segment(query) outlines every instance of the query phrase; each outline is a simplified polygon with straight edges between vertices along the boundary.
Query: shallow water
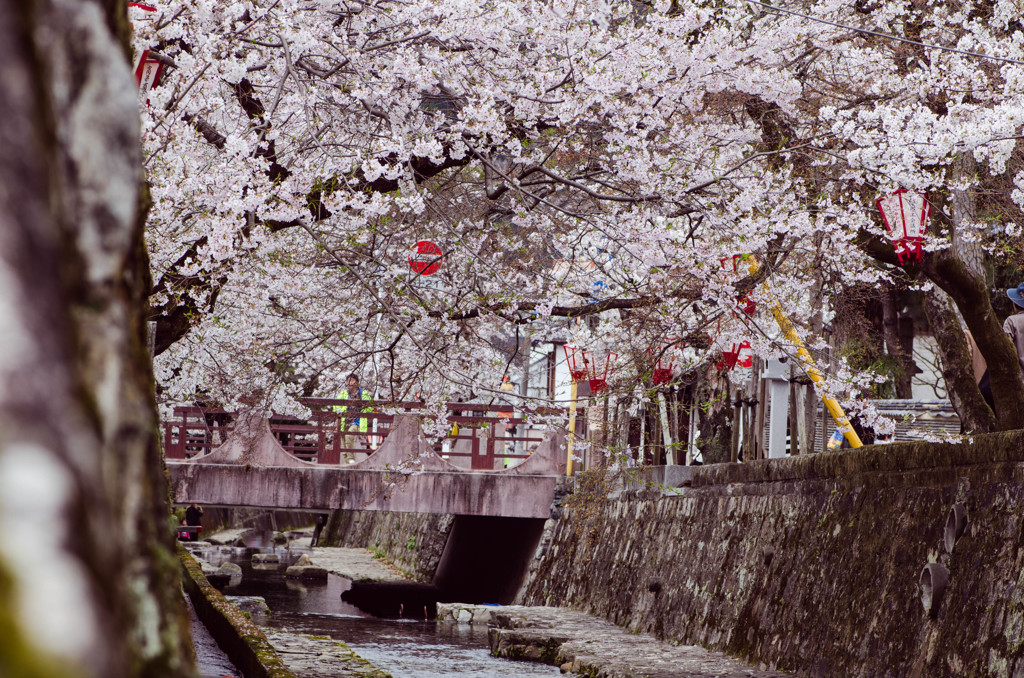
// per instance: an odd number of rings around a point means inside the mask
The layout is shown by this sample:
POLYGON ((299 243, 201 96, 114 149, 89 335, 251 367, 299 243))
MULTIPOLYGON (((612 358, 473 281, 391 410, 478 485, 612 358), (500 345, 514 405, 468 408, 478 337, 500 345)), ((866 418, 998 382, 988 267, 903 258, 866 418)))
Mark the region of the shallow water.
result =
POLYGON ((560 672, 556 667, 530 662, 518 662, 492 657, 487 649, 487 627, 410 620, 340 617, 318 614, 288 614, 275 617, 272 625, 298 632, 329 636, 345 642, 358 654, 395 678, 438 678, 455 675, 464 678, 559 676, 560 672))
POLYGON ((198 619, 190 599, 185 595, 185 601, 189 610, 191 631, 193 643, 196 652, 197 668, 201 678, 222 678, 226 676, 235 677, 242 675, 212 637, 207 629, 198 619))
POLYGON ((489 651, 486 627, 424 621, 420 610, 419 618, 391 619, 374 618, 342 600, 340 596, 351 584, 348 580, 330 574, 326 584, 299 583, 285 579, 286 558, 293 562, 302 552, 295 549, 238 549, 227 547, 217 547, 205 555, 215 565, 228 560, 239 563, 243 570, 242 581, 223 590, 227 596, 262 596, 273 613, 269 616, 252 615, 256 623, 288 631, 330 637, 345 642, 358 654, 396 678, 437 678, 454 675, 464 678, 511 678, 561 675, 556 667, 529 662, 517 662, 492 657, 489 651), (277 552, 282 558, 282 565, 253 569, 249 561, 254 552, 277 552))

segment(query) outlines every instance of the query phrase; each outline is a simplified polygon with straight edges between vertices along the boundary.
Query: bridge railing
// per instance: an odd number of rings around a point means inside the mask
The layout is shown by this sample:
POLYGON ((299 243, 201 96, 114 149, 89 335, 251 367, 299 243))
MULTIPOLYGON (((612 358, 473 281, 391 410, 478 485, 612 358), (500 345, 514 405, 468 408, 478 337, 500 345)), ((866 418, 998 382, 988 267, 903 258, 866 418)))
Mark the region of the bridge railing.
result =
MULTIPOLYGON (((311 399, 302 400, 312 411, 311 419, 305 420, 274 414, 270 416, 270 428, 284 449, 301 459, 322 464, 338 464, 363 458, 380 446, 400 414, 423 412, 424 404, 420 402, 379 402, 359 400, 311 399), (341 413, 334 410, 341 407, 347 408, 341 413), (355 421, 364 418, 365 426, 355 421)), ((515 465, 530 455, 543 438, 544 431, 531 425, 508 404, 448 403, 447 435, 435 441, 434 451, 455 466, 470 469, 497 469, 515 465)), ((206 454, 225 441, 232 430, 236 414, 218 407, 175 407, 172 416, 164 421, 164 448, 167 459, 189 459, 206 454)))

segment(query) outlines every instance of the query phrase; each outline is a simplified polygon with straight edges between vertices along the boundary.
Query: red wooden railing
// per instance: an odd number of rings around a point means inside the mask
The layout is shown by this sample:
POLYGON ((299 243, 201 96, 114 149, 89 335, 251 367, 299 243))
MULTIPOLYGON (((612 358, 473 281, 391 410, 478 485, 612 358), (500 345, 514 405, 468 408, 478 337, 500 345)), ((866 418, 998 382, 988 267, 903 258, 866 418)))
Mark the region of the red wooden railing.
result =
MULTIPOLYGON (((274 414, 270 416, 270 428, 284 449, 301 459, 322 464, 339 464, 346 457, 370 453, 378 447, 390 431, 397 414, 422 412, 425 406, 420 402, 385 403, 361 400, 305 399, 302 403, 313 409, 310 421, 274 414), (350 421, 358 418, 367 418, 366 430, 339 430, 340 419, 350 421), (335 412, 334 407, 347 407, 343 415, 335 412)), ((456 465, 465 468, 490 470, 512 465, 532 453, 532 447, 541 442, 541 435, 528 427, 525 418, 517 415, 511 406, 461 402, 447 404, 449 435, 435 442, 435 452, 456 465)), ((169 459, 187 459, 203 455, 224 442, 233 429, 234 413, 220 408, 191 406, 174 408, 172 417, 163 422, 165 456, 169 459)), ((544 410, 545 415, 556 410, 544 410)))

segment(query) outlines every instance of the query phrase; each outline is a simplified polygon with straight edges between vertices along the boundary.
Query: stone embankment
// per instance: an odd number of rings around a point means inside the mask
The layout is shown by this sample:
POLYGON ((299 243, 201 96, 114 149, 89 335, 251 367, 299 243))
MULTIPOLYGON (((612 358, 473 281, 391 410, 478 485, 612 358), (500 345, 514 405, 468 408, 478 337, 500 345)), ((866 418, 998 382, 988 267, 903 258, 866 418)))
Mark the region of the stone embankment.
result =
POLYGON ((1019 509, 1024 502, 1024 437, 1018 432, 978 437, 960 444, 906 444, 739 464, 723 464, 694 468, 691 484, 671 498, 660 492, 633 493, 569 507, 516 602, 564 606, 600 614, 629 630, 724 651, 749 663, 817 677, 1009 677, 1024 675, 1024 536, 1019 509))
MULTIPOLYGON (((389 674, 379 669, 358 655, 343 642, 326 637, 312 636, 257 626, 250 617, 268 614, 265 601, 258 597, 226 597, 209 583, 203 571, 213 568, 203 561, 197 561, 182 547, 179 552, 182 561, 185 587, 203 623, 232 660, 247 678, 391 678, 389 674)), ((303 564, 296 566, 302 571, 294 574, 299 577, 326 571, 356 581, 408 581, 407 577, 393 567, 376 558, 367 549, 317 548, 310 550, 314 558, 303 555, 303 564)), ((226 530, 210 537, 210 542, 233 543, 246 531, 242 530, 226 530)), ((254 566, 279 567, 277 554, 259 554, 260 558, 254 558, 254 566)), ((234 563, 224 563, 238 568, 234 563)))
POLYGON ((229 602, 224 595, 210 584, 198 563, 182 546, 178 551, 182 566, 183 586, 193 605, 198 617, 225 653, 246 678, 297 678, 285 665, 259 627, 254 624, 249 617, 229 602))
POLYGON ((389 674, 377 668, 354 652, 343 642, 326 637, 292 633, 265 627, 263 631, 279 656, 296 678, 392 678, 389 674))
POLYGON ((610 623, 580 612, 560 608, 511 606, 482 606, 443 604, 438 608, 439 619, 465 623, 490 624, 489 638, 492 654, 509 659, 535 661, 560 666, 563 671, 598 678, 776 678, 790 675, 780 672, 753 669, 726 655, 699 647, 681 645, 660 641, 648 635, 630 633, 610 623))
MULTIPOLYGON (((617 494, 577 492, 547 525, 516 603, 570 608, 599 616, 631 633, 648 634, 660 640, 720 650, 756 666, 816 677, 1024 677, 1024 557, 1024 537, 1020 509, 1024 502, 1024 433, 1013 432, 968 438, 961 443, 906 443, 842 452, 693 468, 680 487, 655 487, 617 494)), ((333 518, 347 544, 374 546, 412 561, 410 544, 430 555, 443 550, 449 532, 439 529, 431 540, 430 526, 442 526, 437 517, 346 512, 333 518)), ((431 580, 422 567, 435 559, 419 557, 420 577, 431 580)))

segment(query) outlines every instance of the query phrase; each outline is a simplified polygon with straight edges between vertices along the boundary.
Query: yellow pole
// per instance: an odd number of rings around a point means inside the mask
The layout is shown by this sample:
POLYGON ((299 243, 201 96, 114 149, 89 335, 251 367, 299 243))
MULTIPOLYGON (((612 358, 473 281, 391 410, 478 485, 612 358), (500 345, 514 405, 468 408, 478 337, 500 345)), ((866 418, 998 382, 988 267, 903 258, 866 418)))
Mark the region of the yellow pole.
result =
POLYGON ((573 476, 573 447, 575 431, 575 426, 578 388, 576 380, 572 380, 571 385, 571 397, 569 409, 569 413, 567 449, 567 455, 566 476, 573 476))
MULTIPOLYGON (((786 338, 796 346, 799 360, 814 383, 823 384, 824 377, 816 367, 812 357, 807 350, 805 344, 796 332, 792 322, 785 314, 780 304, 772 295, 773 300, 771 310, 776 321, 786 338)), ((843 434, 852 448, 858 448, 864 445, 850 423, 841 406, 835 398, 827 394, 823 396, 823 403, 836 423, 837 427, 843 434)), ((759 268, 758 262, 754 261, 749 266, 750 274, 755 274, 759 268)))

